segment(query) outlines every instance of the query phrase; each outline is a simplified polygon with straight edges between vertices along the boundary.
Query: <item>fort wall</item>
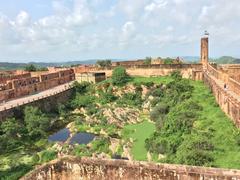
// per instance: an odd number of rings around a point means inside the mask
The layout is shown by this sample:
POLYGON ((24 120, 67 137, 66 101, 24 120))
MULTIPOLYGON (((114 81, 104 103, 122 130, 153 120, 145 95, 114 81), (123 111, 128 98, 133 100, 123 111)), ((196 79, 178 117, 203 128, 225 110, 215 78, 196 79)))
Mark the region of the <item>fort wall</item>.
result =
POLYGON ((3 84, 8 83, 6 82, 14 79, 18 79, 27 78, 31 77, 31 73, 24 72, 21 74, 13 74, 9 72, 6 74, 1 74, 0 77, 0 84, 3 84))
POLYGON ((231 91, 227 89, 224 88, 224 82, 216 78, 216 76, 211 75, 210 72, 205 72, 204 75, 203 80, 204 78, 204 83, 209 87, 215 97, 216 101, 219 105, 223 112, 229 116, 233 121, 235 125, 239 128, 240 126, 240 100, 239 95, 236 94, 237 92, 240 93, 239 88, 240 88, 240 84, 232 79, 230 78, 231 79, 227 82, 231 82, 230 85, 230 87, 231 91))
POLYGON ((57 93, 50 94, 47 96, 43 96, 39 98, 30 100, 26 103, 22 104, 18 104, 14 107, 10 107, 0 112, 0 122, 3 120, 7 119, 5 118, 16 117, 22 117, 23 115, 23 111, 26 106, 32 106, 37 107, 43 111, 43 112, 48 113, 54 111, 56 111, 58 107, 58 104, 63 104, 68 101, 71 97, 72 93, 72 89, 70 88, 68 88, 64 90, 57 93))
MULTIPOLYGON (((159 76, 166 76, 170 74, 172 72, 178 70, 176 71, 180 71, 184 78, 187 78, 197 80, 202 80, 202 65, 200 64, 158 64, 154 65, 136 65, 122 66, 125 67, 128 74, 132 76, 142 76, 146 77, 159 76)), ((107 77, 111 77, 112 73, 112 70, 116 67, 112 66, 113 67, 105 69, 99 68, 92 68, 91 71, 98 72, 105 72, 107 77)))
POLYGON ((159 179, 166 180, 190 180, 217 179, 228 180, 232 179, 239 180, 240 178, 240 170, 229 170, 225 169, 211 168, 191 166, 181 165, 159 164, 143 162, 136 161, 116 160, 97 159, 89 158, 82 158, 72 157, 68 156, 51 162, 47 164, 41 166, 36 169, 21 179, 24 180, 30 180, 34 179, 38 180, 42 179, 55 180, 61 179, 62 180, 71 180, 78 179, 89 180, 93 179, 98 180, 102 179, 109 180, 123 180, 150 179, 155 180, 159 179))
MULTIPOLYGON (((45 74, 41 73, 37 76, 31 77, 30 73, 13 76, 11 76, 12 80, 8 80, 5 85, 4 83, 0 88, 0 103, 6 101, 28 95, 31 95, 57 86, 63 84, 67 83, 71 81, 75 80, 75 75, 73 70, 71 69, 67 69, 65 70, 61 70, 57 72, 49 73, 50 72, 45 72, 45 74)), ((2 80, 3 82, 7 79, 3 78, 2 80)))

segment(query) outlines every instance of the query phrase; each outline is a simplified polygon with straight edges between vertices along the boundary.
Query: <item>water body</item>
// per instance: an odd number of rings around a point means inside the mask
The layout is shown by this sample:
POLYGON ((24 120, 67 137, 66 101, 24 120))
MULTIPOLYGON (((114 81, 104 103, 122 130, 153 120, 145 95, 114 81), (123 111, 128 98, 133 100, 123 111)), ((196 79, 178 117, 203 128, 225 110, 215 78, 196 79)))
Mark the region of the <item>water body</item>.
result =
POLYGON ((69 138, 70 134, 70 133, 69 129, 65 128, 61 130, 50 136, 49 135, 48 141, 54 142, 58 141, 60 142, 64 142, 69 138))
POLYGON ((95 135, 90 133, 78 133, 74 135, 70 140, 70 144, 87 144, 91 142, 95 137, 95 135))
MULTIPOLYGON (((85 133, 78 133, 74 135, 73 136, 69 141, 70 144, 87 144, 91 142, 95 137, 95 135, 91 133, 87 133, 83 132, 85 133)), ((50 136, 49 135, 48 141, 53 142, 63 142, 67 141, 70 136, 70 132, 68 128, 65 128, 61 130, 50 136)))

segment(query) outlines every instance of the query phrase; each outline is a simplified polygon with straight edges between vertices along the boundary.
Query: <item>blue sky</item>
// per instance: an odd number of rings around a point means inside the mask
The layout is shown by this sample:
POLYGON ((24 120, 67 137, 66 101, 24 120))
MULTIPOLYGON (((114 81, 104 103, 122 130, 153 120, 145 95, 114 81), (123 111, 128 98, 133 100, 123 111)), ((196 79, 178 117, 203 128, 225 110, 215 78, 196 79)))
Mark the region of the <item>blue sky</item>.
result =
POLYGON ((229 55, 240 57, 240 25, 239 21, 240 17, 240 0, 134 0, 130 1, 124 0, 8 0, 0 2, 0 61, 18 62, 37 61, 48 61, 50 62, 59 61, 114 58, 121 59, 126 59, 143 58, 147 56, 157 57, 176 56, 198 56, 200 49, 200 38, 205 29, 210 32, 210 56, 217 57, 224 55, 229 55))

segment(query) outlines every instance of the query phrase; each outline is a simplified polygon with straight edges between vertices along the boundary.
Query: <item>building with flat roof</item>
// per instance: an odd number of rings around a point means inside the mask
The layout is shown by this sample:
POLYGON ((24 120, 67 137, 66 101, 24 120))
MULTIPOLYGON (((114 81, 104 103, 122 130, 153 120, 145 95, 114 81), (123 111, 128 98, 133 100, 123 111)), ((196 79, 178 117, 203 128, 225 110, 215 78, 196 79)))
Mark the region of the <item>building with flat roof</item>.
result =
POLYGON ((76 79, 79 83, 84 82, 97 83, 105 80, 106 79, 106 75, 105 72, 86 72, 84 73, 76 73, 75 76, 76 79))

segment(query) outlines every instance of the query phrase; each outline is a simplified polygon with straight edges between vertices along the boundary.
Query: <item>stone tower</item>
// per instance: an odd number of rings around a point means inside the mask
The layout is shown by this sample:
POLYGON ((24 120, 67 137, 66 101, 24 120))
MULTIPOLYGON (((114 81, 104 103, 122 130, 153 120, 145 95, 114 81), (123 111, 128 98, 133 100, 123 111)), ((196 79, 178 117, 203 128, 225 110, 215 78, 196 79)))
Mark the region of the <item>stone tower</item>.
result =
POLYGON ((204 66, 207 65, 208 61, 208 57, 209 59, 208 54, 208 36, 205 36, 201 38, 201 62, 204 66))

